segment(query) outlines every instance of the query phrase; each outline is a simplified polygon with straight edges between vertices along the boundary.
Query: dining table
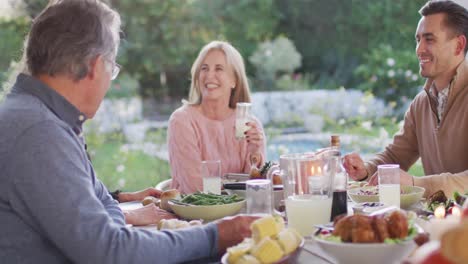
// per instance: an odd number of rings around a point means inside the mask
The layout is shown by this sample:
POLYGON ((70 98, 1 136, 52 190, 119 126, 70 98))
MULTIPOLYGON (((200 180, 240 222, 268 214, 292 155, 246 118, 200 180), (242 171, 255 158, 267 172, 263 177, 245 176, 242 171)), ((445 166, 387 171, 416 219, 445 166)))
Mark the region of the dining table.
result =
MULTIPOLYGON (((338 264, 334 259, 326 254, 319 246, 312 237, 304 237, 305 240, 303 248, 300 251, 295 262, 297 264, 307 264, 311 263, 322 264, 338 264)), ((135 209, 143 207, 142 206, 141 202, 134 201, 132 202, 128 202, 120 203, 119 206, 122 210, 130 210, 135 209)), ((128 225, 132 228, 139 229, 145 229, 154 232, 158 232, 157 225, 138 226, 134 226, 128 225)), ((217 259, 215 260, 202 260, 204 261, 197 260, 187 263, 204 263, 217 264, 222 262, 217 259)))

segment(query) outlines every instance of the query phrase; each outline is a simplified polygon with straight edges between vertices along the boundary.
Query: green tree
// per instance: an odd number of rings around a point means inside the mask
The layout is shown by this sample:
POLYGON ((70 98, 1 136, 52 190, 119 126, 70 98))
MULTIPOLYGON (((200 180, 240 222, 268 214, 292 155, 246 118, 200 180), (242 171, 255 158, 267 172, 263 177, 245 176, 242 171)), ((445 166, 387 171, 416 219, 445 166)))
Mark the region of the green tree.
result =
POLYGON ((172 96, 183 93, 187 94, 186 90, 188 86, 188 74, 194 55, 203 42, 199 25, 195 22, 191 1, 169 0, 152 1, 140 0, 116 0, 111 2, 122 16, 123 28, 125 38, 121 46, 121 52, 120 63, 124 66, 123 70, 129 73, 137 79, 140 85, 140 92, 143 96, 160 97, 172 96))
POLYGON ((382 0, 378 1, 364 0, 343 1, 339 0, 296 0, 292 5, 290 1, 275 0, 277 10, 281 10, 281 18, 278 30, 293 40, 298 50, 303 57, 303 66, 301 71, 315 74, 315 81, 320 83, 321 88, 335 88, 342 85, 347 87, 354 86, 362 80, 354 77, 353 71, 364 59, 363 55, 383 43, 390 44, 395 50, 406 49, 413 49, 414 43, 414 33, 419 17, 418 10, 427 0, 416 0, 412 1, 400 0, 382 0))
MULTIPOLYGON (((274 35, 274 30, 276 23, 275 13, 272 0, 242 0, 238 1, 218 0, 189 1, 171 0, 148 1, 143 0, 114 0, 112 2, 122 16, 124 30, 126 38, 122 45, 121 52, 121 62, 124 66, 124 71, 127 71, 139 81, 141 95, 158 98, 173 97, 185 97, 188 93, 190 73, 190 68, 201 47, 212 40, 218 39, 230 41, 246 58, 255 50, 257 43, 274 35)), ((249 71, 253 73, 252 67, 247 67, 249 71)))
POLYGON ((254 53, 260 43, 272 39, 277 35, 276 30, 280 17, 280 12, 277 10, 273 0, 239 0, 235 1, 227 0, 204 0, 197 1, 195 6, 197 15, 209 34, 210 38, 224 39, 233 44, 241 53, 247 65, 247 71, 249 75, 253 75, 255 70, 247 59, 254 53))
MULTIPOLYGON (((23 17, 17 17, 19 18, 5 19, 0 19, 0 63, 0 84, 4 83, 8 77, 10 65, 11 65, 12 61, 17 61, 21 59, 22 53, 23 42, 25 37, 27 33, 30 22, 29 18, 23 17)), ((3 85, 0 85, 0 92, 1 90, 3 85)))

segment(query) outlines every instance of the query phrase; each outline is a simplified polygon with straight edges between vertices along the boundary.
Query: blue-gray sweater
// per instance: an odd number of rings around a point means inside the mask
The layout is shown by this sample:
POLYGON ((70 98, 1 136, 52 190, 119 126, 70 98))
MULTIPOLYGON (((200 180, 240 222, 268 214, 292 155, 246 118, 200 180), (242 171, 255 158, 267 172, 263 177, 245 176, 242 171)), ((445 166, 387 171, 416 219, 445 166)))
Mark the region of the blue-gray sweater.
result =
POLYGON ((84 115, 64 98, 52 89, 33 77, 21 74, 11 92, 0 106, 0 261, 6 263, 175 263, 216 255, 218 230, 214 224, 178 231, 153 232, 125 227, 124 217, 116 202, 112 199, 104 185, 96 177, 92 166, 87 158, 82 131, 82 124, 85 120, 84 115))

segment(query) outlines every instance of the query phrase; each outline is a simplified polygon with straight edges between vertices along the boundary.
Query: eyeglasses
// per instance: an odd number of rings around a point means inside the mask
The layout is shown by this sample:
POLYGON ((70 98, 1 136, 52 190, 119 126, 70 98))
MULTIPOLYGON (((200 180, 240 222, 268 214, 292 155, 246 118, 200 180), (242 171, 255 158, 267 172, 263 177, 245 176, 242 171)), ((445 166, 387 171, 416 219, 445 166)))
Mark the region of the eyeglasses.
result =
POLYGON ((122 66, 118 64, 114 61, 108 59, 104 59, 107 61, 111 63, 112 64, 111 79, 112 80, 116 79, 116 78, 118 75, 122 66))

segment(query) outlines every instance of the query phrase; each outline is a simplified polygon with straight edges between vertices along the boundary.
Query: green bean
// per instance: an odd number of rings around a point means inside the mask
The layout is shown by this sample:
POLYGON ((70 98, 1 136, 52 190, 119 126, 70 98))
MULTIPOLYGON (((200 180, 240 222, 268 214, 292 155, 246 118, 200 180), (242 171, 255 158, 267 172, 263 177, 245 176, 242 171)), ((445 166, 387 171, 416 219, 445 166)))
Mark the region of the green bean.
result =
POLYGON ((195 205, 217 205, 233 203, 242 201, 244 199, 235 194, 231 195, 219 195, 211 193, 202 193, 198 192, 192 194, 186 195, 182 195, 182 199, 179 201, 182 203, 190 204, 195 205))

